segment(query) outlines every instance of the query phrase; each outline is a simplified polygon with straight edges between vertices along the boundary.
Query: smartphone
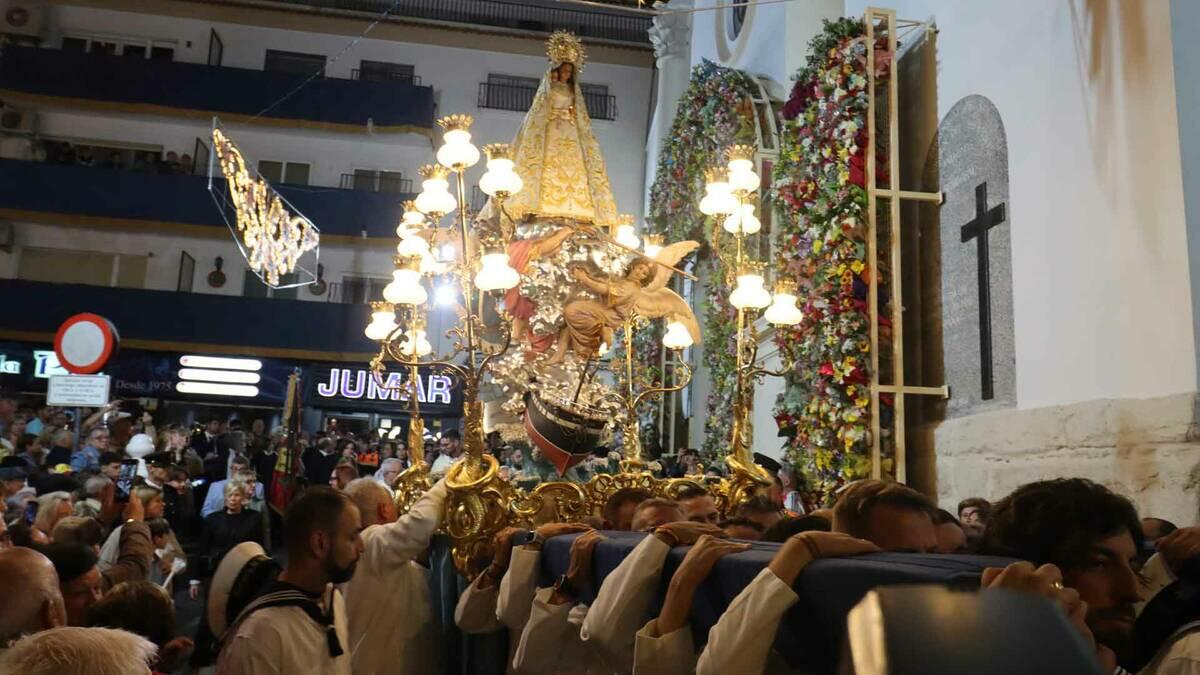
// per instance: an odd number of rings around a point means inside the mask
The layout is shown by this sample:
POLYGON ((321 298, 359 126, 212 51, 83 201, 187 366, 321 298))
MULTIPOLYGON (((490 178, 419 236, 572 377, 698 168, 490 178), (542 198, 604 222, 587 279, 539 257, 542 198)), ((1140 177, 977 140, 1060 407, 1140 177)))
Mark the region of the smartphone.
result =
POLYGON ((120 501, 127 501, 137 475, 138 461, 135 459, 124 459, 121 463, 118 477, 116 483, 116 488, 117 496, 120 501))

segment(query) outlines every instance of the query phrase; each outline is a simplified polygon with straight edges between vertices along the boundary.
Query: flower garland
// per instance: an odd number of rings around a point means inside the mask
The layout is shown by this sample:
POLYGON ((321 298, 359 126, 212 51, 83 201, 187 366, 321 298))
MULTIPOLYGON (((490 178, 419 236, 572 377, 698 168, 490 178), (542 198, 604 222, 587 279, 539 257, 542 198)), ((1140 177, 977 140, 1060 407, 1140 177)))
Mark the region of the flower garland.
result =
MULTIPOLYGON (((650 192, 651 206, 647 232, 664 234, 666 241, 696 240, 703 244, 697 269, 704 269, 709 279, 721 279, 724 271, 718 259, 712 255, 709 238, 713 222, 699 211, 698 206, 705 184, 704 170, 724 160, 719 154, 733 143, 754 143, 755 136, 752 97, 757 84, 745 73, 704 60, 693 68, 688 90, 681 99, 665 146, 660 156, 653 185, 650 192)), ((708 462, 725 457, 729 444, 735 359, 730 345, 736 314, 728 304, 723 283, 709 283, 703 301, 703 363, 710 377, 712 389, 707 402, 707 414, 702 454, 708 462)), ((657 329, 639 331, 633 342, 638 363, 648 364, 649 378, 660 378, 661 336, 657 329)), ((643 429, 652 421, 643 418, 643 429)))
MULTIPOLYGON (((867 255, 867 194, 865 186, 868 105, 864 27, 861 20, 843 19, 831 22, 812 40, 807 65, 799 71, 789 100, 782 111, 781 154, 773 173, 773 197, 781 215, 778 231, 779 275, 799 279, 805 317, 800 325, 775 332, 778 345, 790 344, 797 361, 776 404, 775 416, 781 430, 789 439, 785 452, 790 462, 807 476, 811 490, 826 498, 840 485, 870 473, 870 325, 866 294, 872 270, 867 255)), ((890 342, 890 324, 887 320, 886 268, 879 273, 880 343, 890 342)), ((886 147, 877 144, 878 181, 886 180, 886 147)), ((891 58, 877 49, 877 77, 887 77, 891 58)), ((885 405, 880 423, 890 420, 890 399, 881 397, 885 405)), ((879 232, 888 232, 887 220, 879 219, 879 232)), ((891 355, 881 354, 881 370, 891 355)), ((880 252, 890 250, 881 236, 880 252)))

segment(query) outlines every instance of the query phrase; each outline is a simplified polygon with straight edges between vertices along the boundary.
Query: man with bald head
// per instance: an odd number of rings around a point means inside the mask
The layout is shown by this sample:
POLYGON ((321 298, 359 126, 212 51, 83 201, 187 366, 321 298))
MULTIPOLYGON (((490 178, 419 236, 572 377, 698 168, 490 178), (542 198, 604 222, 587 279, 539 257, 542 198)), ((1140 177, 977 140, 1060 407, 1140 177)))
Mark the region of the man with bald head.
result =
POLYGON ((46 556, 29 548, 13 547, 0 549, 0 597, 6 598, 0 610, 0 660, 10 644, 23 635, 34 633, 66 625, 66 612, 54 566, 46 556))

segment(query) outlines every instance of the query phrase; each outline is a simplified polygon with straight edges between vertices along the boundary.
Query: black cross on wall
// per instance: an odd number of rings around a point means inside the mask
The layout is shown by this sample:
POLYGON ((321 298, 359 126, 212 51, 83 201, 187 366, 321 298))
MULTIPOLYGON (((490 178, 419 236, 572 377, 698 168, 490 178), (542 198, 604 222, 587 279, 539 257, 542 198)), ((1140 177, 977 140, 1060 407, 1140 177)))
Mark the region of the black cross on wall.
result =
POLYGON ((991 313, 989 251, 987 231, 1005 221, 1005 204, 999 204, 989 210, 987 206, 987 185, 985 181, 975 188, 976 204, 976 217, 961 227, 961 242, 966 243, 973 239, 977 241, 977 257, 979 308, 979 322, 982 394, 982 400, 994 399, 991 321, 991 313))

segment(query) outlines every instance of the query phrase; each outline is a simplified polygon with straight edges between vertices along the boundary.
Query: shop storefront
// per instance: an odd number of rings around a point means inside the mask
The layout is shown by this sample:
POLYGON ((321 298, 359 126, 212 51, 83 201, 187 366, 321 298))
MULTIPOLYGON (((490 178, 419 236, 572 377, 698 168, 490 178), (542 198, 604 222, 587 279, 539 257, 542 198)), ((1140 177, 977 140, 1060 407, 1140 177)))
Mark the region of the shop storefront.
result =
MULTIPOLYGON (((374 429, 386 430, 387 435, 394 438, 406 436, 410 411, 408 370, 391 371, 378 382, 365 364, 357 363, 309 364, 305 370, 306 380, 304 401, 321 427, 335 426, 339 429, 361 433, 374 429)), ((421 368, 418 372, 417 393, 420 412, 429 433, 436 435, 442 429, 458 427, 462 412, 462 391, 458 382, 445 374, 435 372, 431 369, 421 368)), ((310 425, 306 415, 306 427, 310 425)))
MULTIPOLYGON (((407 390, 408 371, 389 373, 380 386, 364 363, 320 363, 268 358, 217 356, 128 349, 120 351, 103 371, 112 378, 111 398, 137 400, 160 421, 188 425, 211 416, 240 419, 245 423, 261 418, 269 428, 278 424, 286 396, 289 375, 299 368, 303 383, 304 428, 311 432, 334 425, 342 430, 363 433, 380 428, 393 437, 406 433, 410 409, 407 390)), ((32 405, 41 405, 51 375, 66 375, 50 345, 0 341, 0 390, 20 396, 32 405)), ((442 428, 457 428, 462 409, 462 392, 456 381, 443 374, 421 368, 418 380, 418 401, 428 429, 435 434, 442 428)))

